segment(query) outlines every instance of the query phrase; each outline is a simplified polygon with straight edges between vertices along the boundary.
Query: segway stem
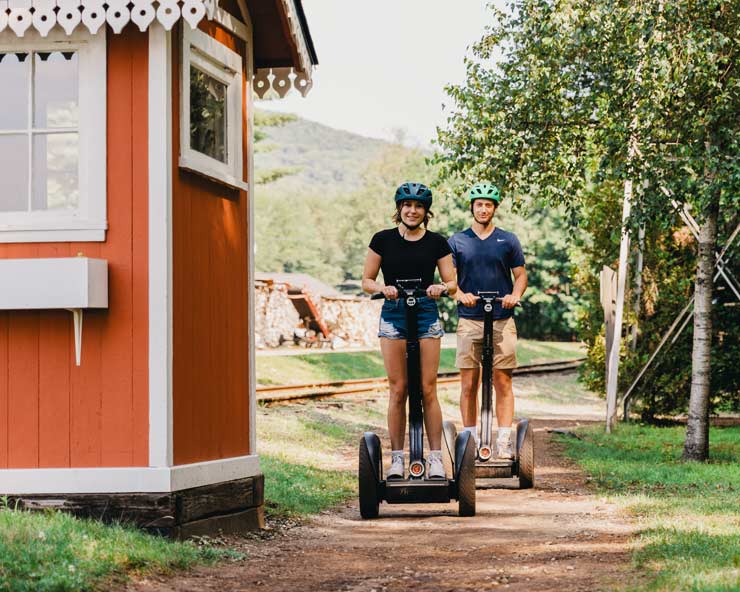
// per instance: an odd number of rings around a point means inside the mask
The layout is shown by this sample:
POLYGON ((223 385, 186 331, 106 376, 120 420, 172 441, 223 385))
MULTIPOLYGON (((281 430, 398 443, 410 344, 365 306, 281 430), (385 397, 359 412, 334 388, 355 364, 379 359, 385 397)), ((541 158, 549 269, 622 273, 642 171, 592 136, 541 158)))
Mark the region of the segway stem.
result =
MULTIPOLYGON (((483 300, 484 316, 484 329, 482 349, 482 374, 481 429, 479 450, 491 451, 492 442, 493 406, 493 386, 492 382, 493 372, 493 318, 494 302, 499 301, 498 292, 478 292, 479 297, 483 300)), ((487 452, 486 456, 490 456, 487 452)))
MULTIPOLYGON (((411 478, 419 478, 423 476, 424 468, 420 469, 420 474, 414 474, 414 466, 423 468, 424 458, 424 451, 423 396, 421 376, 420 342, 418 336, 418 311, 419 305, 418 298, 427 296, 426 290, 419 289, 423 280, 419 279, 397 280, 398 295, 405 301, 405 312, 407 332, 406 346, 407 368, 407 390, 409 402, 409 442, 411 478)), ((383 294, 375 294, 371 298, 382 298, 383 294)))

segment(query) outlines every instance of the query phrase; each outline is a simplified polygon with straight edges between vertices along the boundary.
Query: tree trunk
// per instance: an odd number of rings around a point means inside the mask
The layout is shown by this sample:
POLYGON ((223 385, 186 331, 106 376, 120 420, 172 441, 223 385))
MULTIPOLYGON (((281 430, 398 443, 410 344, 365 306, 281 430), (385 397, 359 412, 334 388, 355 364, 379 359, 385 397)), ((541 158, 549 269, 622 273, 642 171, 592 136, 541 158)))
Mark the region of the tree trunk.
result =
POLYGON ((694 326, 693 339, 691 394, 690 392, 689 413, 683 455, 683 460, 706 461, 709 456, 709 414, 710 374, 712 330, 712 295, 719 202, 719 190, 715 189, 713 197, 705 212, 705 218, 700 230, 697 269, 695 283, 694 326))

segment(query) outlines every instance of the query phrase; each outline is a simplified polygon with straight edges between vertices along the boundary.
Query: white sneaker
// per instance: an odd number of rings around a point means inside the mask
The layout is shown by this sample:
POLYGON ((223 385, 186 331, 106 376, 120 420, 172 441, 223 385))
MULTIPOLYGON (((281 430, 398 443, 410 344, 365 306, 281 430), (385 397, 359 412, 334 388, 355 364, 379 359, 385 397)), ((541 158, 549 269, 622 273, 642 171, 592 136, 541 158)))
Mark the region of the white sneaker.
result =
POLYGON ((497 458, 502 459, 512 459, 514 458, 512 442, 509 438, 497 440, 497 458))
POLYGON ((433 455, 431 453, 428 459, 427 478, 430 479, 445 479, 446 477, 444 465, 441 456, 433 455))
POLYGON ((404 453, 392 453, 392 457, 390 469, 388 471, 387 475, 387 479, 404 479, 404 453))

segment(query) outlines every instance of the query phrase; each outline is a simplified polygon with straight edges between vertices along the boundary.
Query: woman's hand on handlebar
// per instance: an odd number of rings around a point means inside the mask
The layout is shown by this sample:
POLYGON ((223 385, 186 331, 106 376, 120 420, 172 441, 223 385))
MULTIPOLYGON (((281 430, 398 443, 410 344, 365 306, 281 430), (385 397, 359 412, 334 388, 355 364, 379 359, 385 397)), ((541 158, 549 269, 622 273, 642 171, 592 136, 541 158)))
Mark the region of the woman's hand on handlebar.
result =
POLYGON ((458 296, 458 301, 464 306, 468 307, 472 307, 476 306, 477 302, 478 302, 479 298, 478 296, 470 293, 464 293, 460 292, 458 296))
POLYGON ((394 286, 384 286, 382 290, 384 297, 388 300, 396 300, 398 297, 398 289, 394 286))
POLYGON ((447 284, 431 284, 426 290, 427 296, 434 299, 438 299, 442 296, 447 292, 447 284))

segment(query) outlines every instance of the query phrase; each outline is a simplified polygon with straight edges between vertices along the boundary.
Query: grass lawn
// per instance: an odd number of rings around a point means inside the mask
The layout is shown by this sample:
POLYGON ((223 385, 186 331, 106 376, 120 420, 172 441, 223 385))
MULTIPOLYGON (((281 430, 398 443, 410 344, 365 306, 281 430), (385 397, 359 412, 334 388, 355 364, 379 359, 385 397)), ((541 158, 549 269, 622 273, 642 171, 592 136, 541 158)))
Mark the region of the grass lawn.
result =
POLYGON ((165 572, 230 557, 241 557, 236 552, 208 547, 199 547, 192 543, 177 543, 136 530, 119 526, 107 526, 95 521, 76 519, 66 514, 53 512, 43 513, 11 510, 6 503, 0 511, 0 590, 16 592, 59 592, 89 590, 96 586, 106 588, 106 583, 130 573, 165 572))
MULTIPOLYGON (((385 371, 380 351, 364 351, 362 352, 338 352, 281 356, 277 355, 257 355, 256 362, 258 383, 265 385, 334 381, 385 376, 385 371)), ((583 356, 583 348, 579 343, 567 342, 544 342, 519 339, 517 354, 519 364, 529 364, 560 360, 575 359, 583 356)), ((455 371, 455 348, 443 348, 441 356, 440 372, 455 371)))
POLYGON ((568 455, 578 462, 599 490, 614 499, 638 520, 640 533, 634 549, 634 563, 653 577, 641 590, 655 592, 681 591, 702 592, 726 592, 740 590, 740 450, 740 427, 712 428, 710 434, 710 461, 706 463, 685 463, 680 460, 685 434, 684 427, 662 428, 622 423, 612 435, 606 435, 601 428, 582 429, 583 440, 561 437, 568 455))
POLYGON ((317 402, 307 405, 289 405, 257 409, 258 447, 265 480, 266 510, 273 515, 297 517, 319 512, 355 496, 357 491, 355 466, 359 435, 368 430, 377 431, 385 425, 385 398, 367 401, 344 397, 341 402, 317 402), (348 465, 354 469, 347 470, 348 465))

